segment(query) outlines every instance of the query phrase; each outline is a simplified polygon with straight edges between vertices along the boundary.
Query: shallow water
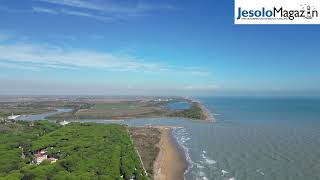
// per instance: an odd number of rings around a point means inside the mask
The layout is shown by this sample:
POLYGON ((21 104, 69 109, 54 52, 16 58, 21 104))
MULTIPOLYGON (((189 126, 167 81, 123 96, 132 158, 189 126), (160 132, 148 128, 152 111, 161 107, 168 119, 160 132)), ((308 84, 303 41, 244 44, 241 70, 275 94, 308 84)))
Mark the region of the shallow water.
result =
POLYGON ((50 116, 66 112, 68 112, 72 111, 72 109, 62 108, 57 108, 55 112, 51 112, 39 114, 32 115, 22 116, 19 117, 15 120, 28 121, 32 121, 43 120, 47 118, 49 116, 50 116))
POLYGON ((167 108, 171 110, 183 110, 188 109, 190 108, 192 104, 189 102, 173 102, 166 104, 166 108, 167 108))

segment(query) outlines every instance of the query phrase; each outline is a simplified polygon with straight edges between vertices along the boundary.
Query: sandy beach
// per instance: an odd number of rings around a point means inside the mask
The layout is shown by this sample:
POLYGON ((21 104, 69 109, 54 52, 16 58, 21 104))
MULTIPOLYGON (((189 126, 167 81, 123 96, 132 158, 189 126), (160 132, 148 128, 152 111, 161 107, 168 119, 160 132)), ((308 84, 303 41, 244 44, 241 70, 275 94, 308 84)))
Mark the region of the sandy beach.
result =
POLYGON ((183 175, 186 168, 187 168, 187 164, 184 157, 179 150, 176 144, 171 137, 171 133, 172 129, 168 127, 159 127, 159 128, 161 132, 161 137, 159 145, 160 151, 154 165, 154 179, 157 180, 178 180, 183 179, 183 175))

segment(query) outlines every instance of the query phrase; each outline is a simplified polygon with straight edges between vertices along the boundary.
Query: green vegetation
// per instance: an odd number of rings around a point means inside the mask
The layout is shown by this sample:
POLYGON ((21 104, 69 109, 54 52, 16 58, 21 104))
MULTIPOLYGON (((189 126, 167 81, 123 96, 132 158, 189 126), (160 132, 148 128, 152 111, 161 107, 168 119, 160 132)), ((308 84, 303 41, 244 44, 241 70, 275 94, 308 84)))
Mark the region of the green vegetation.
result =
POLYGON ((57 129, 59 125, 49 123, 46 121, 40 121, 42 122, 37 122, 32 126, 25 122, 17 123, 8 122, 0 124, 0 177, 4 177, 4 176, 8 175, 7 178, 12 177, 19 177, 22 175, 17 171, 23 167, 27 164, 31 163, 32 159, 32 151, 31 149, 33 141, 38 139, 45 134, 53 131, 57 129))
POLYGON ((111 109, 115 110, 117 109, 124 110, 136 108, 134 107, 136 106, 132 103, 99 103, 97 104, 96 104, 94 108, 97 110, 106 110, 111 109))
POLYGON ((27 114, 38 114, 43 113, 52 112, 55 110, 48 107, 37 107, 29 105, 16 104, 12 103, 13 104, 6 104, 0 103, 0 117, 6 117, 12 114, 12 113, 16 115, 27 114))
POLYGON ((161 107, 157 104, 151 104, 147 102, 135 101, 127 102, 126 100, 121 102, 105 102, 101 103, 101 102, 95 104, 86 109, 84 108, 78 109, 80 108, 75 108, 74 111, 55 115, 48 117, 50 119, 62 119, 60 120, 67 119, 126 119, 144 117, 159 117, 165 114, 165 109, 161 107))
POLYGON ((175 111, 168 115, 170 116, 173 117, 181 117, 191 119, 200 119, 205 120, 207 118, 199 104, 197 102, 193 102, 191 107, 188 109, 175 111))
POLYGON ((2 112, 0 112, 0 117, 6 117, 10 115, 10 113, 2 112))
POLYGON ((131 141, 126 127, 121 125, 105 125, 90 123, 72 123, 63 127, 45 122, 37 122, 34 127, 30 127, 25 123, 17 123, 18 131, 16 127, 5 131, 4 135, 1 135, 1 144, 0 155, 5 157, 0 157, 0 175, 6 179, 108 179, 112 180, 119 179, 129 179, 133 177, 138 180, 142 179, 146 179, 138 156, 131 141), (46 149, 49 156, 59 159, 56 163, 51 163, 47 161, 43 161, 40 165, 31 164, 32 153, 41 149, 46 149), (23 146, 23 151, 27 158, 22 158, 21 150, 18 146, 23 146))
POLYGON ((147 106, 147 103, 143 103, 136 101, 134 102, 125 102, 103 103, 98 103, 91 109, 84 110, 80 110, 75 113, 75 115, 81 119, 86 118, 90 119, 91 118, 97 119, 104 118, 109 119, 130 118, 150 116, 157 116, 162 113, 161 112, 162 109, 158 107, 152 106, 147 106))

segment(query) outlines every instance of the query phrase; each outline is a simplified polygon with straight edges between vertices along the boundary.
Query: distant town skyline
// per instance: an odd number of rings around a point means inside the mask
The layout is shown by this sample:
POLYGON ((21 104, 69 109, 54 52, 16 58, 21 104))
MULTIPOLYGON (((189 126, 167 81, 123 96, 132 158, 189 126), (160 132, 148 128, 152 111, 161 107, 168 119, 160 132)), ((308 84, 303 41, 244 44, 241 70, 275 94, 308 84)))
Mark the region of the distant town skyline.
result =
POLYGON ((234 11, 233 1, 186 1, 166 0, 162 1, 144 0, 126 0, 120 1, 90 0, 2 0, 0 6, 1 27, 0 32, 0 95, 148 95, 296 95, 309 96, 320 95, 320 68, 319 53, 320 27, 316 25, 234 25, 234 11))

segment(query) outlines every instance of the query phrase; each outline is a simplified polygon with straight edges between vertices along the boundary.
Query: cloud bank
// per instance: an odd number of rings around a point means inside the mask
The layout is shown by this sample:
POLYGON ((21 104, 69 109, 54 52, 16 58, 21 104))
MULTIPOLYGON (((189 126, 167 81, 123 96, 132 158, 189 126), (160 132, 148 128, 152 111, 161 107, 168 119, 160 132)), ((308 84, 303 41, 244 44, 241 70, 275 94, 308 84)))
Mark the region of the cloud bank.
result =
POLYGON ((164 69, 158 64, 147 63, 135 58, 122 55, 117 55, 110 53, 93 51, 81 49, 62 49, 62 48, 49 45, 42 45, 23 43, 18 43, 16 44, 0 44, 0 61, 8 63, 16 63, 16 65, 28 65, 34 67, 40 67, 63 68, 69 69, 86 68, 93 68, 114 71, 152 71, 164 69))
POLYGON ((210 76, 210 72, 198 67, 188 66, 190 67, 180 67, 158 62, 170 62, 168 61, 150 61, 150 59, 146 60, 131 55, 108 52, 97 51, 88 49, 68 48, 56 46, 46 43, 32 43, 23 41, 21 37, 10 34, 0 32, 0 67, 19 69, 32 70, 40 70, 49 68, 56 69, 67 69, 71 70, 90 69, 94 69, 104 71, 131 72, 158 73, 169 73, 173 75, 179 74, 193 76, 210 76))
POLYGON ((94 19, 106 22, 111 22, 121 20, 125 20, 132 17, 137 17, 144 16, 148 14, 156 11, 165 10, 171 10, 175 9, 174 7, 166 4, 151 4, 139 2, 135 2, 131 1, 125 3, 117 2, 117 3, 109 1, 99 1, 93 0, 89 1, 81 0, 34 0, 41 3, 33 7, 32 11, 36 13, 44 13, 52 15, 69 15, 74 16, 85 17, 94 19), (54 7, 50 6, 54 4, 54 7))

